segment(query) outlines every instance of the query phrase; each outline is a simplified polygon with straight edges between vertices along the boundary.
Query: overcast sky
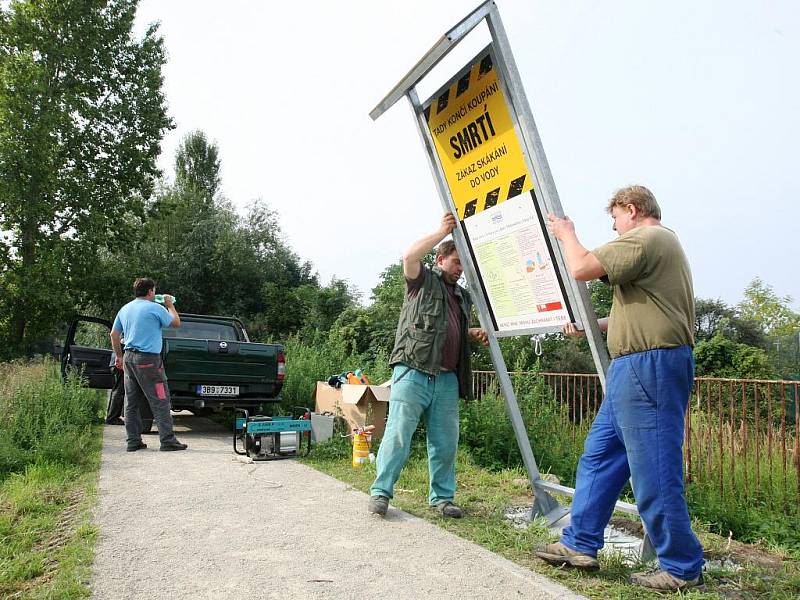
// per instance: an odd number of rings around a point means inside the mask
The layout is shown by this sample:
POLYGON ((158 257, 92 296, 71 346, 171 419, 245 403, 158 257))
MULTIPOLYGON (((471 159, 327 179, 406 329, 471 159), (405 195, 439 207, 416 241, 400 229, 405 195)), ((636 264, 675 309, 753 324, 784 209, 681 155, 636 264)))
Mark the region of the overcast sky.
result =
MULTIPOLYGON (((756 0, 644 2, 626 1, 497 0, 565 211, 574 221, 585 246, 593 248, 614 237, 604 206, 616 188, 636 182, 652 188, 661 205, 664 224, 678 232, 693 267, 696 296, 738 303, 747 284, 757 275, 800 307, 798 140, 800 136, 800 8, 797 2, 756 0)), ((404 99, 374 123, 367 114, 441 35, 479 4, 478 0, 328 1, 265 2, 252 0, 142 0, 138 25, 159 21, 169 55, 165 83, 170 112, 178 127, 165 138, 161 164, 171 174, 175 148, 186 133, 200 128, 220 147, 223 193, 239 207, 260 196, 278 213, 287 241, 302 259, 312 261, 325 283, 334 275, 354 283, 367 298, 381 271, 396 260, 413 240, 436 229, 442 210, 410 109, 404 99)), ((481 25, 419 88, 421 99, 431 94, 490 40, 481 25)))

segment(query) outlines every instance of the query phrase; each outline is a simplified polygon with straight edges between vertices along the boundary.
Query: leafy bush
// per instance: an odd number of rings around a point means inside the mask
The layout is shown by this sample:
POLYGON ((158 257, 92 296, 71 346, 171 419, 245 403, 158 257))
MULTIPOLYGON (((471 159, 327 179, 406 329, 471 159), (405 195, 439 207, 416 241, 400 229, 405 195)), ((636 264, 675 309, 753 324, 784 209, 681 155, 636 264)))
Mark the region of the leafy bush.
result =
POLYGON ((724 337, 721 327, 713 337, 700 341, 694 349, 694 353, 696 364, 697 376, 725 377, 751 379, 773 379, 776 373, 770 363, 768 355, 763 349, 736 342, 724 337))
POLYGON ((490 393, 475 401, 461 403, 460 443, 468 447, 477 464, 492 470, 501 470, 511 465, 521 464, 521 455, 513 431, 510 420, 507 415, 504 401, 499 395, 490 393))
POLYGON ((284 345, 286 360, 286 377, 282 392, 283 400, 280 407, 285 411, 290 411, 293 406, 304 406, 314 409, 314 392, 317 381, 326 381, 334 374, 361 369, 372 383, 381 383, 389 379, 391 372, 388 366, 388 358, 380 352, 377 358, 371 361, 364 355, 348 353, 342 345, 333 344, 319 345, 305 344, 296 337, 292 337, 284 345))
MULTIPOLYGON (((540 471, 554 473, 566 484, 572 485, 588 425, 572 424, 562 408, 558 406, 547 383, 534 372, 515 377, 513 382, 518 403, 536 461, 540 471)), ((495 471, 522 465, 522 458, 502 396, 495 389, 479 400, 463 403, 461 409, 461 443, 468 447, 477 464, 495 471)))
POLYGON ((57 364, 48 360, 41 360, 25 363, 19 362, 2 365, 0 372, 0 479, 13 472, 20 472, 29 464, 46 462, 65 465, 80 465, 89 452, 89 447, 92 442, 92 426, 97 423, 101 412, 101 394, 84 387, 80 378, 74 376, 62 383, 57 364))

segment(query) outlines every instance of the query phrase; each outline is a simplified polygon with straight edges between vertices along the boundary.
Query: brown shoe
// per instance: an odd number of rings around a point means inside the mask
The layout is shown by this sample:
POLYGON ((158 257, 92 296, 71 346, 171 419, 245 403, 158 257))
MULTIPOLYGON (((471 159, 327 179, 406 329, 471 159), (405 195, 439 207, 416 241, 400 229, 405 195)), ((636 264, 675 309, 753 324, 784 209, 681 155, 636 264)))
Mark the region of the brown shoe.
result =
POLYGON ((704 584, 702 574, 695 578, 686 580, 676 577, 665 571, 661 570, 651 573, 636 573, 631 575, 630 582, 645 587, 659 591, 669 592, 683 590, 696 587, 704 589, 704 584))
POLYGON ((566 566, 589 571, 595 571, 599 569, 599 563, 597 559, 589 555, 572 550, 564 545, 560 541, 555 543, 537 547, 534 552, 536 556, 548 563, 555 566, 566 566))
POLYGON ((461 519, 464 515, 463 510, 452 502, 450 501, 443 501, 434 507, 441 515, 447 517, 461 519))

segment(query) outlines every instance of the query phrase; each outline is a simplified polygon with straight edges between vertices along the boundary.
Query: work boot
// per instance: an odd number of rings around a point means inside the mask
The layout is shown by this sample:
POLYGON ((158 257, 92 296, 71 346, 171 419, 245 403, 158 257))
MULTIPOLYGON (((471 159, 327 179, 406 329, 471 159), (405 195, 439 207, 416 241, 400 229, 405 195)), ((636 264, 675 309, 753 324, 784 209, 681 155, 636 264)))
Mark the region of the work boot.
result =
POLYGON ((388 509, 389 501, 387 497, 381 495, 377 495, 371 497, 368 504, 368 510, 372 513, 381 516, 385 516, 388 509))
POLYGON ((463 510, 452 502, 450 501, 443 501, 434 507, 442 516, 452 518, 456 518, 458 519, 464 516, 463 510))
POLYGON ((599 569, 599 563, 597 559, 589 555, 572 550, 564 545, 560 542, 550 544, 538 547, 534 551, 535 555, 551 565, 558 566, 567 566, 583 570, 594 571, 599 569))
POLYGON ((146 449, 147 445, 144 443, 140 441, 138 444, 132 445, 127 446, 127 452, 134 452, 142 449, 146 449))
POLYGON ((188 447, 188 445, 176 441, 168 443, 161 444, 160 451, 177 451, 186 450, 188 447))
POLYGON ((107 419, 106 418, 105 423, 109 425, 125 425, 124 421, 120 418, 113 418, 111 419, 107 419))
POLYGON ((652 573, 635 573, 630 576, 630 582, 645 587, 659 591, 663 591, 667 592, 683 590, 696 587, 704 589, 704 584, 702 574, 695 578, 686 580, 676 577, 665 571, 660 570, 652 573))

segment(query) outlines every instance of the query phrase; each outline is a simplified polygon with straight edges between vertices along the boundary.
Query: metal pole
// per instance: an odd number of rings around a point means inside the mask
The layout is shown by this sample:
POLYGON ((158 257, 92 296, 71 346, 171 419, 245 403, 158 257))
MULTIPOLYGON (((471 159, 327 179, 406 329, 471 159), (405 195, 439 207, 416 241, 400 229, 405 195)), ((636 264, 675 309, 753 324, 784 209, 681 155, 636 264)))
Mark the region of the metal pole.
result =
MULTIPOLYGON (((506 408, 534 492, 533 515, 544 516, 550 526, 570 511, 568 508, 561 506, 547 491, 536 485, 541 479, 514 391, 489 313, 488 304, 479 285, 472 285, 469 291, 475 303, 481 325, 488 335, 490 353, 505 402, 506 408)), ((444 174, 436 157, 436 151, 427 126, 415 88, 411 88, 407 93, 429 163, 437 188, 443 208, 455 214, 456 210, 444 174)), ((458 226, 452 233, 468 283, 479 281, 459 221, 458 226)))
MULTIPOLYGON (((511 105, 516 114, 520 127, 523 142, 530 157, 533 175, 539 183, 539 190, 542 202, 546 210, 560 216, 564 214, 555 185, 522 83, 497 6, 493 1, 486 19, 491 35, 499 69, 502 75, 500 79, 506 83, 511 105)), ((572 290, 573 303, 584 326, 594 362, 604 390, 606 386, 605 377, 610 361, 586 285, 573 279, 569 274, 560 255, 560 247, 554 244, 554 249, 565 277, 565 282, 572 290)))

